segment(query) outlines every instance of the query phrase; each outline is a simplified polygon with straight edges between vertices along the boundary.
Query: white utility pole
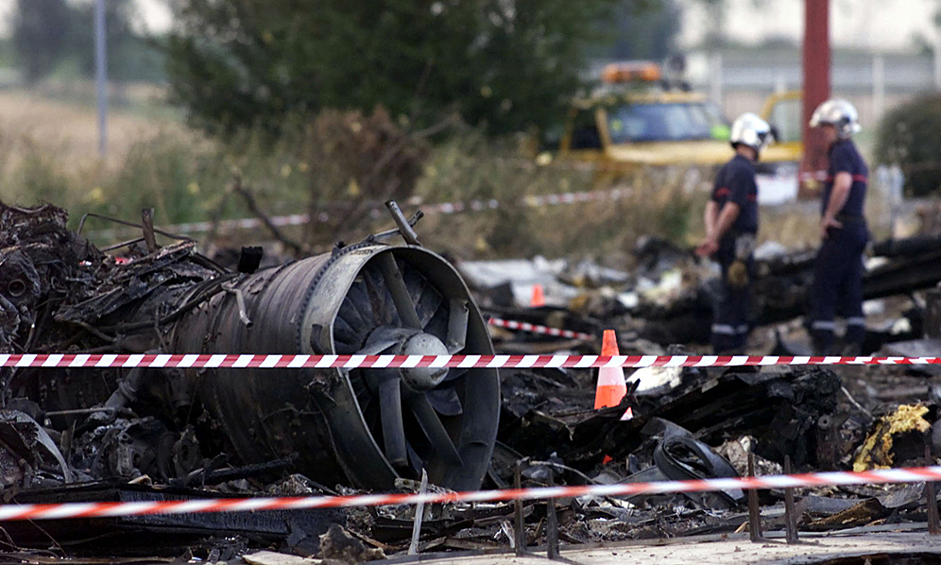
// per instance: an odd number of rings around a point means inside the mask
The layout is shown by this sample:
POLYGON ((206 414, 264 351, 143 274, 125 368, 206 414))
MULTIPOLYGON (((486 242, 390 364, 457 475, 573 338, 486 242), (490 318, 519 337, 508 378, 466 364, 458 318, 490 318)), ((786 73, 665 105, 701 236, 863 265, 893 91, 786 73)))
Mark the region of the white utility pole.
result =
POLYGON ((99 158, 104 159, 107 153, 107 90, 106 21, 105 0, 96 0, 95 9, 95 49, 96 91, 98 114, 99 140, 99 158))
POLYGON ((709 59, 710 65, 710 77, 709 81, 710 91, 710 98, 724 110, 723 89, 723 79, 722 75, 723 61, 722 53, 717 51, 712 53, 709 59))
POLYGON ((872 93, 873 105, 873 112, 872 123, 876 123, 882 118, 885 108, 885 94, 886 90, 884 53, 877 53, 873 56, 872 67, 872 71, 873 89, 872 93))
POLYGON ((935 31, 935 37, 933 53, 933 57, 934 85, 936 90, 941 90, 941 30, 935 31))
POLYGON ((779 68, 775 75, 775 79, 774 90, 775 94, 784 94, 787 90, 787 79, 785 75, 785 71, 783 68, 779 68))

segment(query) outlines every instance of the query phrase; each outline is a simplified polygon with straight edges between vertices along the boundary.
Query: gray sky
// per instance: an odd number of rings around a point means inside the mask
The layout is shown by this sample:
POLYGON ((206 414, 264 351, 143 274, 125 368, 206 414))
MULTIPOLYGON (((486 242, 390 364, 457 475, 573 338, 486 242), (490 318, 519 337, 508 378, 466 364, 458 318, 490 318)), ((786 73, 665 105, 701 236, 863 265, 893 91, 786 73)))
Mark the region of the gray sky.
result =
MULTIPOLYGON (((938 32, 931 23, 933 14, 938 5, 936 0, 830 0, 830 21, 831 39, 834 46, 894 51, 912 48, 914 36, 918 34, 928 38, 937 37, 938 32)), ((799 42, 802 34, 804 0, 727 0, 726 34, 733 39, 747 43, 759 43, 768 37, 785 37, 799 42)), ((702 0, 677 0, 684 11, 681 27, 680 46, 696 45, 706 31, 702 0)), ((145 24, 151 32, 162 32, 170 26, 170 12, 166 5, 168 0, 135 0, 140 8, 145 24)), ((9 24, 9 15, 16 0, 0 0, 0 33, 4 33, 9 24)))
POLYGON ((170 24, 170 11, 166 5, 166 0, 136 0, 148 27, 151 31, 158 32, 166 30, 170 24))

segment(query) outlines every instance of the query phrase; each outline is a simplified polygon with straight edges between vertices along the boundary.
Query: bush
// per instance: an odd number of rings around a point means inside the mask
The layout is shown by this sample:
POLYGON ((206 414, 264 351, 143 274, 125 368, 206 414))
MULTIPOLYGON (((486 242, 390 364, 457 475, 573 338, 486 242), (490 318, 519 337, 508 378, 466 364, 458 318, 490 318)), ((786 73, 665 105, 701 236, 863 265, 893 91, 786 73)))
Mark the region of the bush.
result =
POLYGON ((879 129, 875 155, 877 162, 899 164, 906 176, 905 189, 906 193, 912 196, 925 196, 936 193, 941 186, 941 95, 931 94, 922 96, 893 110, 884 117, 879 129))

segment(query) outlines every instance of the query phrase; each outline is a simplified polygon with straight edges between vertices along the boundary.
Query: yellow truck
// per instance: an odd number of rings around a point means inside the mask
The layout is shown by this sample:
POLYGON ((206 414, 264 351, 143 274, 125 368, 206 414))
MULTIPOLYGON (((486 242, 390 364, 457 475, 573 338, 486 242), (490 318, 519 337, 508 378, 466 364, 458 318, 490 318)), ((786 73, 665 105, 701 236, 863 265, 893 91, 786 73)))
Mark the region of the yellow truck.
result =
MULTIPOLYGON (((553 144, 561 159, 595 163, 599 179, 608 180, 641 167, 686 166, 713 168, 729 160, 734 154, 729 142, 729 124, 718 106, 702 94, 679 88, 651 87, 652 83, 661 83, 659 69, 651 63, 633 63, 606 67, 602 75, 608 85, 621 87, 574 102, 569 111, 564 128, 553 144)), ((771 96, 760 114, 776 128, 779 141, 762 152, 759 166, 760 182, 794 185, 784 191, 797 195, 797 168, 802 156, 800 121, 801 92, 790 92, 771 96)))

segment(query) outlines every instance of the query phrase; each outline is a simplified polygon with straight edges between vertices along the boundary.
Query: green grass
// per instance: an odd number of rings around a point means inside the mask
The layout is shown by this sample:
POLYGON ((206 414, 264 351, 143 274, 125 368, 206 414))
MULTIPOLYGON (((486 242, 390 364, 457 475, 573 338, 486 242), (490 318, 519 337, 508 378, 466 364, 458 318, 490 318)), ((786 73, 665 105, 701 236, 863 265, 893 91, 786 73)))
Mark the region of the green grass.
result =
MULTIPOLYGON (((349 141, 343 129, 369 120, 342 115, 324 129, 327 141, 314 136, 304 123, 287 139, 274 144, 262 132, 249 133, 224 145, 187 131, 173 118, 159 117, 161 110, 146 118, 132 112, 115 112, 114 142, 109 159, 103 163, 94 158, 95 120, 75 105, 48 101, 36 111, 53 117, 72 138, 51 136, 40 121, 32 134, 0 129, 0 200, 25 205, 48 201, 70 210, 73 228, 82 215, 91 212, 137 222, 142 208, 154 208, 156 225, 251 216, 243 200, 230 190, 236 177, 255 194, 259 207, 271 216, 324 210, 315 203, 384 198, 363 193, 346 169, 315 144, 349 141)), ((708 193, 682 187, 682 175, 639 173, 620 179, 617 186, 632 189, 623 199, 530 208, 519 203, 524 197, 611 188, 582 167, 558 161, 540 166, 520 155, 520 139, 493 140, 467 128, 428 148, 414 191, 404 187, 393 192, 408 216, 418 207, 408 197, 430 204, 494 199, 501 203, 499 209, 451 215, 427 215, 416 228, 424 244, 434 250, 469 259, 543 255, 549 257, 593 257, 603 264, 622 267, 631 264, 633 244, 640 235, 653 234, 672 239, 684 247, 695 243, 702 233, 701 212, 708 193)), ((307 245, 309 251, 325 251, 334 240, 353 242, 394 225, 384 210, 373 220, 363 211, 348 217, 334 209, 329 223, 283 229, 288 236, 307 245)), ((264 229, 216 235, 218 245, 237 245, 272 239, 264 229)), ((101 220, 89 220, 86 230, 94 232, 111 226, 101 220)), ((358 166, 369 169, 377 158, 367 151, 358 166)), ((1 110, 8 106, 0 93, 0 125, 5 120, 1 110)), ((94 239, 101 245, 114 239, 94 239)))

